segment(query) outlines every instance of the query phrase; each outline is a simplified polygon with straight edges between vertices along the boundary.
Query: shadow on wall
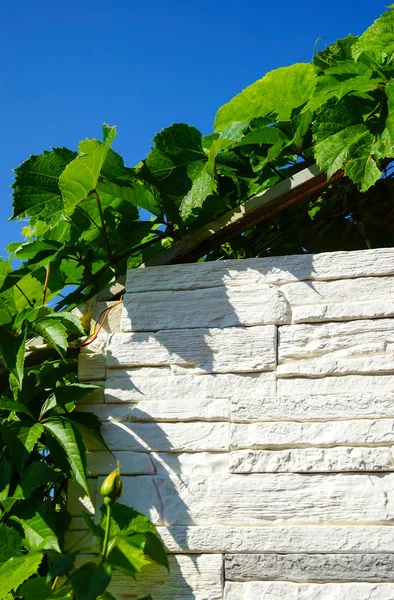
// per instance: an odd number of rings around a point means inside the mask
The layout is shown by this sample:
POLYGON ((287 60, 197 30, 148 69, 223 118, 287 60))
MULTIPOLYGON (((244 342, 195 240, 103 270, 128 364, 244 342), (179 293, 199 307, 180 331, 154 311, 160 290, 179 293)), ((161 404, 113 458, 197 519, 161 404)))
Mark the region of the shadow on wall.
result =
MULTIPOLYGON (((122 464, 124 491, 121 501, 146 514, 158 525, 201 525, 210 520, 194 522, 186 503, 178 492, 189 486, 188 479, 198 474, 199 484, 209 488, 209 481, 215 474, 228 472, 226 456, 229 446, 230 401, 234 395, 241 398, 275 393, 274 374, 276 363, 276 325, 291 323, 291 309, 278 283, 285 281, 305 280, 314 276, 313 256, 277 257, 264 260, 265 265, 252 268, 241 261, 231 261, 231 265, 222 262, 143 269, 131 277, 125 299, 122 330, 131 332, 110 334, 105 404, 101 405, 104 437, 109 447, 122 464), (262 384, 261 373, 268 376, 267 383, 262 384), (171 509, 167 512, 166 503, 171 497, 171 509), (269 386, 261 392, 261 385, 269 386)), ((183 576, 178 564, 173 561, 171 575, 160 592, 167 599, 166 589, 171 590, 171 600, 194 598, 193 590, 183 576)), ((189 556, 193 568, 199 570, 195 557, 189 556)), ((134 598, 128 591, 127 598, 134 598)))

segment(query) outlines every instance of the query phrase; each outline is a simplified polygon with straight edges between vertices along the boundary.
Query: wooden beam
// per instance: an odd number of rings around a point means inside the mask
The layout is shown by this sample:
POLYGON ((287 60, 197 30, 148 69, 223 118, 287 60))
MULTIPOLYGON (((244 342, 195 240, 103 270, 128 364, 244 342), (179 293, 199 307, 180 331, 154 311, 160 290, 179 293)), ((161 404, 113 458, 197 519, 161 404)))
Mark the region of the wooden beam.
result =
POLYGON ((328 185, 342 178, 344 171, 338 171, 328 182, 325 174, 320 172, 319 168, 315 164, 278 183, 270 188, 254 196, 239 206, 226 213, 210 223, 205 225, 185 238, 146 262, 144 267, 181 263, 193 262, 225 242, 246 230, 269 218, 301 200, 305 197, 322 190, 328 185))

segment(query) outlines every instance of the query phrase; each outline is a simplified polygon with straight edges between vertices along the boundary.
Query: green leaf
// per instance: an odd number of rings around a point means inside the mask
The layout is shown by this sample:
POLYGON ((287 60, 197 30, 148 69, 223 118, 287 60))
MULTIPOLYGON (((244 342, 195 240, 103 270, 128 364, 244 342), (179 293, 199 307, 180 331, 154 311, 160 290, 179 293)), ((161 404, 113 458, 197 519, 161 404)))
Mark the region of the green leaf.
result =
POLYGON ((391 60, 394 53, 394 13, 391 9, 387 11, 370 26, 358 39, 352 46, 352 53, 355 60, 357 60, 363 52, 367 52, 380 53, 383 57, 387 57, 391 60))
POLYGON ((313 59, 313 63, 323 71, 340 62, 350 60, 352 59, 352 46, 358 38, 350 35, 347 38, 339 39, 334 43, 318 53, 313 59))
MULTIPOLYGON (((155 526, 151 522, 148 517, 140 513, 134 509, 121 503, 117 503, 112 507, 111 518, 111 534, 121 533, 129 535, 137 533, 151 533, 158 536, 155 526)), ((99 526, 104 529, 106 521, 106 509, 105 505, 101 505, 101 516, 99 526)))
POLYGON ((66 588, 63 587, 56 591, 53 591, 46 581, 44 577, 36 577, 25 582, 20 589, 18 595, 22 596, 24 600, 50 600, 54 599, 61 600, 71 600, 71 595, 66 588))
POLYGON ((314 111, 333 97, 340 99, 351 92, 366 92, 377 88, 381 82, 381 78, 373 77, 373 72, 361 63, 348 62, 339 63, 333 67, 326 70, 324 74, 318 78, 314 92, 312 97, 302 111, 314 111))
POLYGON ((187 220, 192 215, 196 208, 200 208, 209 195, 213 193, 216 189, 216 184, 211 174, 208 173, 205 165, 198 176, 194 180, 191 188, 181 201, 180 208, 180 213, 183 220, 187 220))
POLYGON ((12 473, 12 469, 10 463, 6 459, 2 458, 0 461, 0 502, 4 503, 4 502, 9 496, 9 488, 11 480, 12 473))
POLYGON ((21 545, 22 547, 22 539, 16 530, 3 524, 0 524, 0 563, 3 563, 14 557, 21 556, 22 554, 21 545))
POLYGON ((32 424, 28 422, 9 423, 2 427, 2 432, 4 440, 8 447, 12 459, 16 465, 19 473, 23 476, 24 467, 29 456, 44 431, 43 426, 39 423, 32 424))
POLYGON ((297 63, 288 67, 283 67, 267 73, 264 77, 248 87, 219 109, 215 121, 215 130, 222 130, 236 120, 249 123, 253 118, 274 114, 278 115, 278 120, 288 120, 293 110, 306 102, 310 97, 315 85, 316 74, 313 66, 308 63, 297 63))
POLYGON ((89 495, 88 485, 86 475, 86 451, 81 439, 80 435, 73 425, 66 419, 59 418, 56 419, 52 418, 43 423, 46 430, 50 432, 67 454, 67 459, 69 463, 74 480, 79 483, 85 492, 89 495))
POLYGON ((26 337, 26 331, 14 336, 6 326, 0 326, 0 355, 7 369, 13 374, 17 381, 19 388, 21 388, 24 374, 24 361, 26 337))
POLYGON ((147 556, 153 561, 169 570, 168 558, 162 540, 156 535, 149 532, 147 533, 131 535, 122 538, 123 541, 137 548, 140 548, 144 553, 147 556))
POLYGON ((49 570, 48 574, 46 578, 47 584, 57 577, 65 575, 73 569, 76 558, 80 552, 78 549, 77 551, 73 551, 63 556, 53 564, 49 570))
POLYGON ((71 213, 77 205, 93 191, 96 189, 101 171, 107 156, 108 151, 116 135, 116 128, 103 125, 104 141, 101 142, 96 139, 89 140, 87 139, 79 143, 79 154, 64 170, 59 179, 59 185, 62 195, 66 212, 71 213))
POLYGON ((0 399, 0 411, 14 411, 18 413, 22 413, 34 418, 30 410, 26 406, 15 400, 2 396, 0 399))
POLYGON ((104 448, 108 448, 107 447, 101 435, 101 426, 102 424, 98 416, 88 412, 74 412, 68 415, 67 418, 81 434, 81 435, 95 438, 98 442, 102 444, 104 448))
POLYGON ((6 278, 9 273, 12 269, 11 265, 9 261, 3 260, 0 256, 0 291, 6 278))
POLYGON ((334 104, 331 100, 318 113, 313 129, 314 149, 316 160, 320 168, 330 177, 337 171, 342 168, 351 179, 360 186, 361 191, 365 191, 379 179, 381 173, 372 157, 375 140, 373 135, 362 121, 361 115, 357 113, 357 105, 353 103, 349 106, 354 110, 349 110, 345 102, 334 104))
POLYGON ((188 192, 194 179, 201 172, 201 165, 208 160, 202 148, 202 135, 196 128, 182 123, 177 123, 157 134, 154 139, 155 146, 146 159, 146 167, 161 191, 176 196, 183 196, 188 192))
POLYGON ((53 550, 60 553, 59 541, 55 531, 55 526, 53 520, 53 515, 48 503, 35 506, 30 506, 24 502, 10 518, 21 526, 24 532, 26 540, 31 550, 53 550))
MULTIPOLYGON (((66 385, 55 388, 50 396, 46 400, 41 409, 39 419, 41 419, 48 411, 57 406, 64 406, 64 405, 72 402, 77 403, 83 398, 92 392, 100 388, 98 385, 78 383, 66 385)), ((0 411, 1 409, 1 397, 0 399, 0 411)))
POLYGON ((61 321, 55 320, 48 316, 40 319, 29 324, 29 330, 36 335, 40 336, 50 344, 63 357, 66 355, 68 347, 67 336, 66 330, 61 321))
POLYGON ((385 93, 387 105, 387 114, 385 122, 385 126, 377 142, 375 149, 375 155, 378 160, 388 157, 394 157, 394 81, 392 78, 385 87, 385 93))
POLYGON ((93 563, 86 563, 81 567, 72 575, 71 582, 73 591, 78 600, 96 600, 98 596, 104 592, 111 580, 111 569, 109 565, 104 563, 97 565, 93 563))
POLYGON ((38 156, 32 156, 15 170, 16 178, 12 186, 14 199, 13 204, 14 210, 12 218, 32 217, 47 222, 57 221, 63 212, 63 203, 59 187, 59 178, 65 168, 75 157, 76 153, 65 148, 55 148, 50 153, 46 151, 38 156))
POLYGON ((30 465, 27 468, 13 495, 16 498, 29 498, 39 487, 44 486, 47 488, 64 476, 60 472, 55 470, 44 463, 35 461, 30 465))
POLYGON ((130 544, 122 537, 116 538, 116 545, 110 552, 106 560, 111 566, 115 570, 127 576, 133 577, 142 570, 143 567, 151 563, 142 550, 130 544))
POLYGON ((36 573, 42 560, 42 553, 32 553, 25 556, 11 558, 0 566, 0 598, 4 598, 11 590, 16 591, 21 584, 28 578, 36 573))
POLYGON ((45 319, 56 321, 62 324, 65 329, 70 332, 81 336, 85 336, 85 331, 82 326, 81 321, 77 316, 67 312, 59 312, 59 313, 48 315, 45 319))

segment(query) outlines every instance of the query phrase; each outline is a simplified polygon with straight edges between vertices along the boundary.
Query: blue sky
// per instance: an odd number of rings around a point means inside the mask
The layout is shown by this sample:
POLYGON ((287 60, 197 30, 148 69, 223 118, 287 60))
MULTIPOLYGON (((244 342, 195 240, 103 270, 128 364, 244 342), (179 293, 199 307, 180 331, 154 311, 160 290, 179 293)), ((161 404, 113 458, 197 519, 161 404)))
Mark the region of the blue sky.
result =
POLYGON ((132 166, 147 155, 154 134, 174 122, 184 121, 199 128, 205 133, 210 132, 217 109, 242 89, 274 68, 311 59, 315 41, 320 35, 319 49, 350 33, 361 34, 385 9, 385 5, 375 0, 333 0, 329 2, 242 0, 201 0, 197 2, 185 0, 67 0, 3 0, 0 10, 2 28, 0 38, 0 107, 2 118, 2 158, 0 162, 0 254, 8 243, 20 239, 19 232, 24 222, 5 222, 11 215, 10 185, 13 180, 12 170, 30 155, 58 145, 76 149, 78 141, 86 137, 100 137, 102 121, 117 125, 119 131, 113 148, 122 154, 128 166, 132 166))

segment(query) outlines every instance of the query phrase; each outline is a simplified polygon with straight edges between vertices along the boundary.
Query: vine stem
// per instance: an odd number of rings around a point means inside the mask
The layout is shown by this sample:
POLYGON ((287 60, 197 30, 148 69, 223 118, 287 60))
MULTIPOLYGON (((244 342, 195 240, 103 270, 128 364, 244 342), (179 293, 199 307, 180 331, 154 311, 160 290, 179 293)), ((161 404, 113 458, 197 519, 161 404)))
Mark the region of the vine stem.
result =
POLYGON ((49 282, 50 270, 50 262, 47 267, 46 274, 41 302, 42 307, 45 304, 47 291, 49 282))
POLYGON ((111 265, 113 262, 113 258, 111 250, 109 243, 107 232, 104 219, 103 214, 100 198, 98 193, 95 189, 94 191, 94 195, 96 199, 101 225, 102 233, 103 235, 106 248, 107 256, 110 263, 111 265))
POLYGON ((110 532, 111 520, 111 506, 106 504, 107 508, 107 514, 106 525, 105 534, 102 551, 102 556, 104 560, 107 558, 108 545, 110 532))

